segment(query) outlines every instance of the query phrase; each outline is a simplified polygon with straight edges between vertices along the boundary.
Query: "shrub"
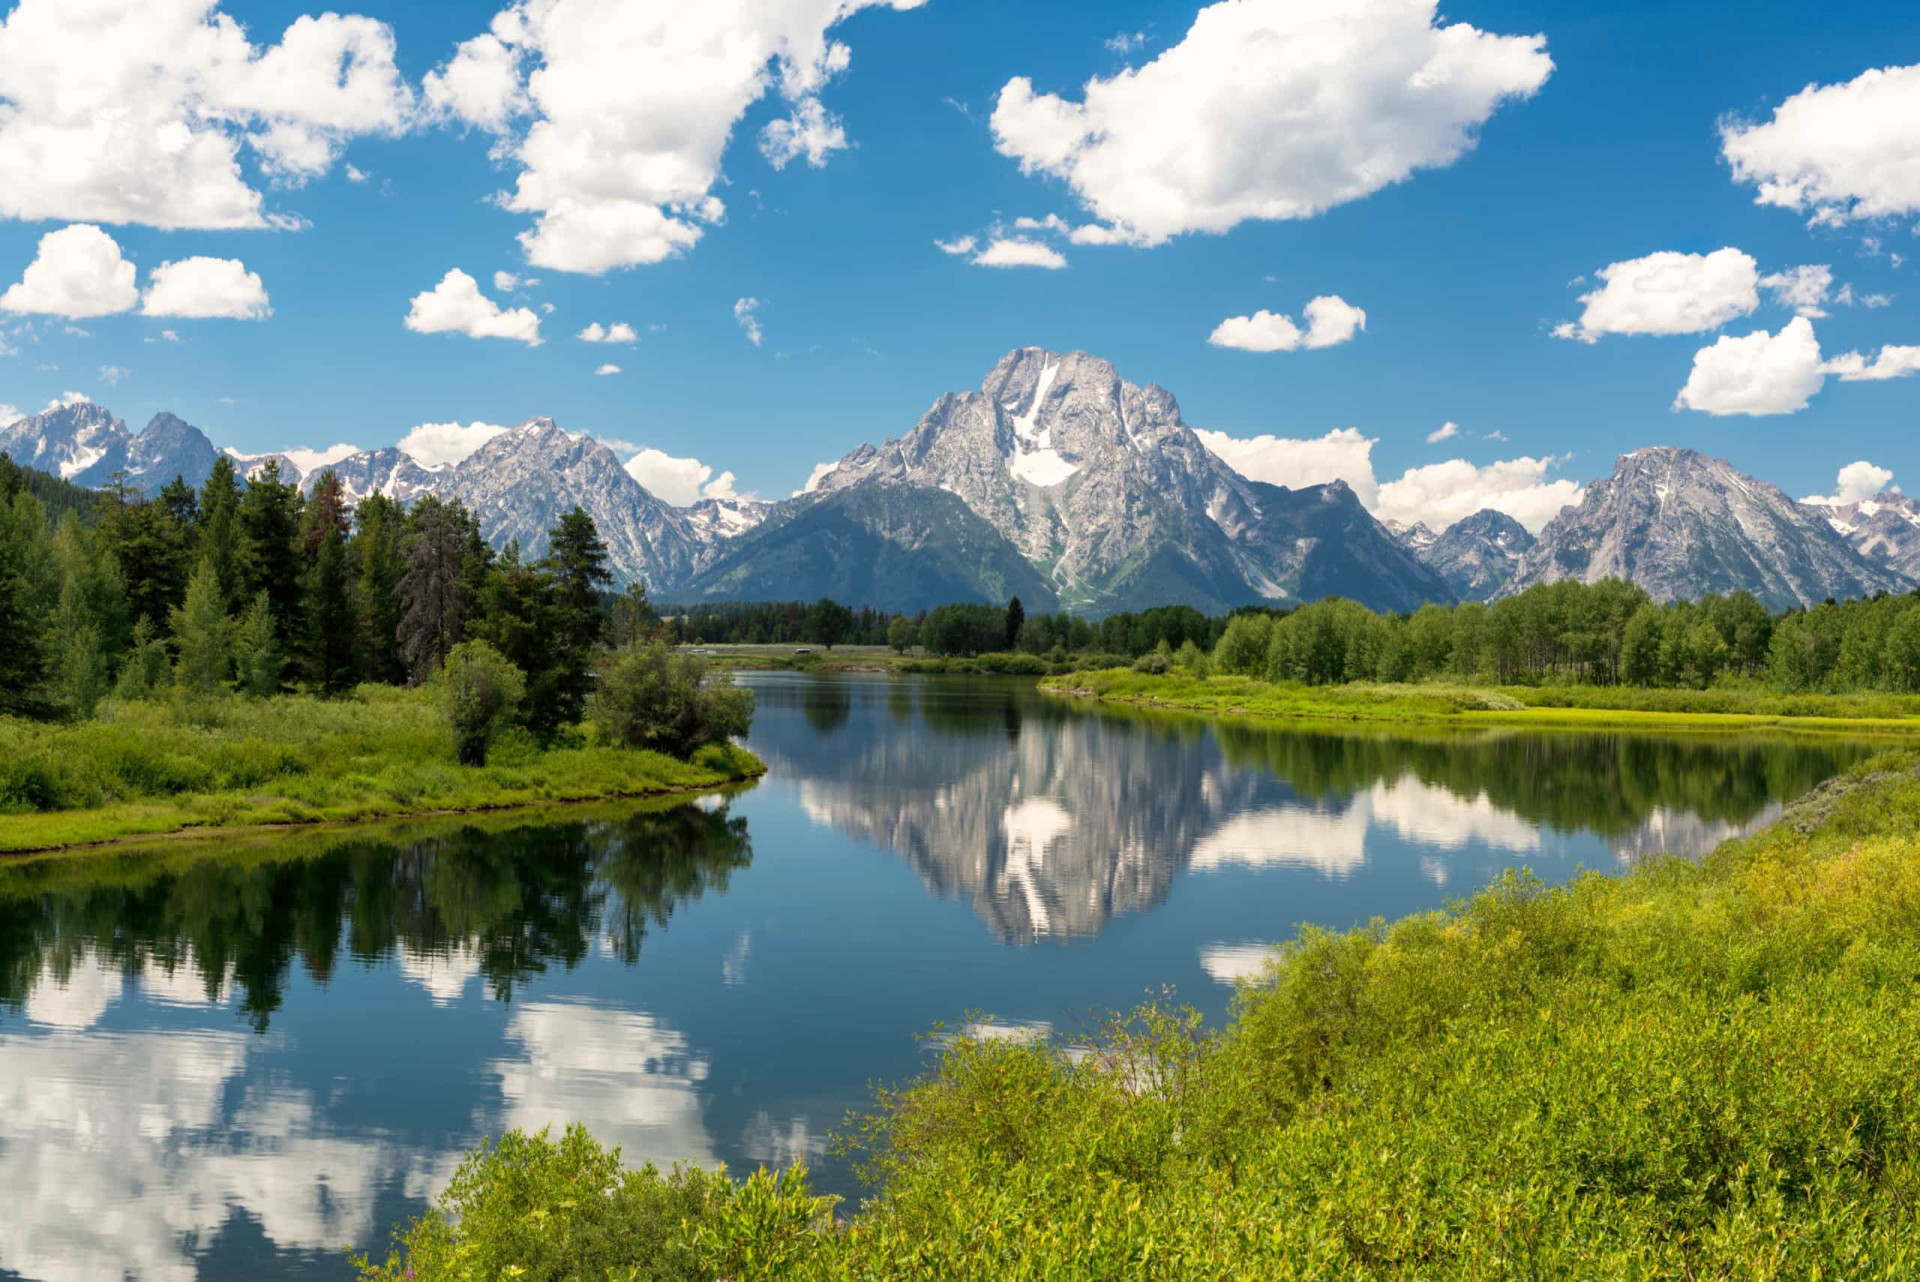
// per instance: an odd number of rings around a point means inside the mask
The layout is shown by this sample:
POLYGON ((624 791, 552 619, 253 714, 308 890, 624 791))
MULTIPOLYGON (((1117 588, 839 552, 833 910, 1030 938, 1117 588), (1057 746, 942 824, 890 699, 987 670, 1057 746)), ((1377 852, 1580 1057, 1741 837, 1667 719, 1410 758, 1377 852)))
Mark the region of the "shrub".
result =
POLYGON ((457 757, 463 765, 485 766, 488 747, 494 735, 510 724, 525 692, 525 677, 515 665, 484 641, 467 641, 451 649, 436 681, 455 739, 457 757))
POLYGON ((714 672, 698 657, 672 649, 662 638, 638 641, 606 654, 599 665, 597 685, 588 716, 609 741, 629 747, 652 749, 685 759, 704 746, 747 733, 753 712, 753 692, 734 686, 725 676, 714 672))

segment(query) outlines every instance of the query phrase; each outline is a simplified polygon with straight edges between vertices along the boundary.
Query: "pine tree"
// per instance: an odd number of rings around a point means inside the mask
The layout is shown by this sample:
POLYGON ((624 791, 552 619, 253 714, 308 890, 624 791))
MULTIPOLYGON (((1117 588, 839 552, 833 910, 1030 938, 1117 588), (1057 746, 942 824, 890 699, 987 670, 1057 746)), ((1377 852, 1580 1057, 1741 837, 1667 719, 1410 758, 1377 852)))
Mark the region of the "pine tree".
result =
POLYGON ((108 692, 109 667, 81 574, 65 577, 50 634, 50 650, 53 662, 53 690, 60 703, 80 717, 91 717, 100 699, 108 692))
POLYGON ((628 584, 626 590, 614 598, 611 610, 610 643, 614 649, 620 649, 652 635, 658 629, 660 621, 649 600, 645 585, 637 580, 628 584))
POLYGON ((176 519, 172 512, 162 501, 140 502, 130 500, 125 485, 109 488, 106 511, 99 530, 103 547, 114 555, 124 580, 130 617, 166 618, 182 601, 193 552, 191 532, 176 519))
POLYGON ((284 665, 283 654, 275 633, 273 615, 269 597, 262 591, 250 604, 234 630, 233 652, 238 687, 241 692, 256 697, 267 697, 279 693, 284 665))
POLYGON ((211 473, 201 489, 198 508, 196 560, 210 560, 219 583, 223 602, 230 610, 241 600, 241 539, 238 518, 242 489, 231 459, 223 454, 217 457, 211 473))
POLYGON ((1011 651, 1017 648, 1021 631, 1025 623, 1025 610, 1019 598, 1014 595, 1007 608, 1005 630, 1005 649, 1011 651))
POLYGON ((51 709, 44 686, 48 665, 47 637, 59 590, 58 570, 42 504, 23 486, 8 504, 0 507, 0 710, 23 715, 46 715, 51 709))
MULTIPOLYGON (((552 718, 559 727, 581 720, 592 683, 592 655, 605 638, 606 618, 600 609, 599 590, 611 582, 607 550, 590 516, 577 505, 549 532, 550 548, 546 562, 555 581, 556 642, 554 660, 553 698, 558 703, 552 718)), ((532 697, 544 697, 544 690, 532 697)))
POLYGON ((301 499, 296 486, 282 480, 278 460, 270 460, 251 477, 238 505, 240 599, 250 600, 263 590, 268 594, 274 614, 276 634, 283 645, 290 647, 301 638, 301 499))
POLYGON ((305 509, 306 527, 302 542, 306 563, 303 604, 307 625, 302 659, 306 678, 322 695, 333 695, 351 688, 355 680, 354 624, 347 559, 348 518, 342 486, 331 469, 322 474, 305 509))
POLYGON ((410 529, 402 549, 406 567, 397 588, 402 612, 398 631, 399 649, 412 681, 421 683, 435 671, 455 644, 462 640, 473 599, 468 578, 470 556, 468 520, 463 506, 428 495, 416 502, 409 518, 410 529))
POLYGON ((230 667, 229 626, 219 596, 216 578, 210 563, 203 561, 189 579, 183 605, 172 610, 170 619, 174 645, 177 652, 176 683, 192 695, 210 696, 224 689, 230 667))
POLYGON ((165 639, 158 632, 149 618, 143 615, 133 626, 130 644, 115 690, 116 697, 123 699, 139 699, 148 697, 171 684, 170 660, 165 639))
POLYGON ((377 492, 360 501, 355 510, 356 533, 348 547, 358 649, 365 680, 399 685, 406 678, 398 647, 399 608, 398 585, 406 566, 400 550, 404 519, 400 506, 377 492))

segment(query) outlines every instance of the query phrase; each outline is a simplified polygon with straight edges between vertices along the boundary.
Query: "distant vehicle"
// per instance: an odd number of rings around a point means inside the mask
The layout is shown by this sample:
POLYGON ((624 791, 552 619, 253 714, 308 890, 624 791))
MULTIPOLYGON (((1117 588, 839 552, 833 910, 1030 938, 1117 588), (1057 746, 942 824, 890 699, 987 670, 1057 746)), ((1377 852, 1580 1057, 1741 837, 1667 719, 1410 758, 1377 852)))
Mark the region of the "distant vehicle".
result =
POLYGON ((710 656, 714 654, 713 650, 705 648, 696 648, 691 651, 692 655, 701 656, 710 656))
POLYGON ((798 647, 792 652, 796 655, 808 655, 812 653, 811 649, 807 647, 798 647))

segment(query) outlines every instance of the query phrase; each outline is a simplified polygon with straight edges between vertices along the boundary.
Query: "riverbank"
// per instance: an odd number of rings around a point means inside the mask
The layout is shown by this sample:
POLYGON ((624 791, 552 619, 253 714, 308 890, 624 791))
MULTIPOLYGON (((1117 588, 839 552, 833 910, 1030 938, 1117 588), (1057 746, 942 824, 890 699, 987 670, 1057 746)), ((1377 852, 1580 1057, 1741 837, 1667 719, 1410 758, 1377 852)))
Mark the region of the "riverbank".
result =
POLYGON ((1042 677, 1104 668, 1127 661, 1124 656, 1081 654, 1058 661, 1025 652, 992 652, 971 656, 939 656, 917 651, 902 653, 883 646, 841 646, 829 651, 816 647, 777 645, 716 645, 687 647, 715 668, 732 671, 772 670, 824 673, 875 673, 913 675, 968 675, 1042 677))
POLYGON ((1670 690, 1617 687, 1472 687, 1441 685, 1372 685, 1313 686, 1271 683, 1247 677, 1198 678, 1113 669, 1051 677, 1041 682, 1041 689, 1053 694, 1142 707, 1257 720, 1359 721, 1409 725, 1434 724, 1655 731, 1742 732, 1759 730, 1833 734, 1920 735, 1920 697, 1882 694, 1836 695, 1782 695, 1759 689, 1670 690))
POLYGON ((460 766, 446 720, 428 692, 364 686, 351 697, 327 700, 292 695, 263 701, 226 698, 180 703, 108 702, 96 719, 66 726, 0 718, 0 853, 22 853, 203 832, 325 824, 513 809, 546 804, 702 792, 764 773, 760 760, 738 746, 711 746, 689 761, 593 742, 588 731, 548 748, 515 731, 497 741, 484 767, 460 766))
POLYGON ((846 1143, 879 1192, 844 1220, 793 1171, 736 1181, 707 1172, 627 1173, 585 1133, 508 1138, 471 1158, 437 1211, 405 1232, 404 1253, 366 1277, 435 1279, 522 1269, 540 1275, 761 1279, 1224 1277, 1904 1277, 1920 1257, 1920 1081, 1920 752, 1885 752, 1812 792, 1763 833, 1725 844, 1701 861, 1653 860, 1622 875, 1589 874, 1557 889, 1511 874, 1449 909, 1341 933, 1308 930, 1277 952, 1220 1030, 1170 1006, 1146 1007, 1072 1044, 974 1029, 947 1038, 927 1076, 880 1099, 846 1143))

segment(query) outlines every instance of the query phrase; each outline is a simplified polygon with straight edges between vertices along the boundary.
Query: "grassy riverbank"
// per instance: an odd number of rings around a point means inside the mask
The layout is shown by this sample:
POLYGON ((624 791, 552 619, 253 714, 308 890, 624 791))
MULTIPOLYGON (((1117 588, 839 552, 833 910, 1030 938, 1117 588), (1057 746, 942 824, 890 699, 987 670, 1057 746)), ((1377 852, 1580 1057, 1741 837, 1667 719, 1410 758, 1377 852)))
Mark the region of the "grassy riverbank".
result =
POLYGON ((982 1035, 953 1037, 928 1077, 881 1098, 851 1144, 882 1192, 847 1220, 808 1195, 803 1176, 624 1173, 585 1136, 515 1137, 470 1160, 438 1213, 415 1225, 382 1277, 579 1276, 663 1279, 990 1279, 1406 1277, 1788 1278, 1912 1276, 1920 1258, 1920 753, 1886 752, 1811 794, 1764 834, 1725 845, 1701 862, 1657 861, 1620 876, 1591 874, 1558 889, 1510 875, 1453 908, 1346 933, 1304 932, 1239 999, 1229 1027, 1210 1031, 1176 1010, 1147 1009, 1098 1033, 1074 1056, 1053 1045, 982 1035))
POLYGON ((518 731, 497 741, 484 768, 459 765, 445 715, 428 691, 363 686, 353 697, 325 700, 296 696, 254 701, 232 697, 172 702, 108 702, 95 719, 66 726, 0 718, 0 852, 18 852, 206 829, 348 821, 702 790, 762 773, 759 760, 738 747, 708 747, 689 761, 592 742, 590 730, 545 749, 518 731))
POLYGON ((1780 694, 1754 687, 1700 690, 1581 686, 1489 688, 1435 684, 1393 685, 1358 683, 1335 686, 1277 684, 1246 677, 1197 678, 1113 669, 1051 677, 1041 687, 1051 692, 1137 706, 1260 719, 1348 720, 1408 724, 1506 725, 1598 729, 1737 731, 1773 729, 1801 732, 1920 734, 1920 696, 1871 693, 1842 695, 1780 694))

